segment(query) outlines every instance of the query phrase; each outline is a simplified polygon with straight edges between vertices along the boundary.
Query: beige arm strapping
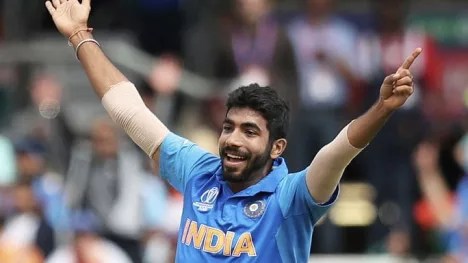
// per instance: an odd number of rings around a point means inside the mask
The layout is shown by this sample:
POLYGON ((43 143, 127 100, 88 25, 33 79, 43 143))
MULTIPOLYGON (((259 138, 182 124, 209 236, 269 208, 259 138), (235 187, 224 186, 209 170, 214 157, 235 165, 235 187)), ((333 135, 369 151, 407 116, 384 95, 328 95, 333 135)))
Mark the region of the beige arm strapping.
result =
POLYGON ((318 201, 327 201, 332 194, 339 182, 345 169, 349 164, 363 149, 359 149, 350 144, 347 134, 349 125, 342 130, 334 140, 320 150, 312 162, 307 173, 307 182, 309 190, 313 197, 318 201))
POLYGON ((164 139, 169 133, 168 128, 147 108, 134 85, 129 82, 121 82, 111 87, 104 95, 102 99, 102 104, 112 118, 151 159, 164 139))

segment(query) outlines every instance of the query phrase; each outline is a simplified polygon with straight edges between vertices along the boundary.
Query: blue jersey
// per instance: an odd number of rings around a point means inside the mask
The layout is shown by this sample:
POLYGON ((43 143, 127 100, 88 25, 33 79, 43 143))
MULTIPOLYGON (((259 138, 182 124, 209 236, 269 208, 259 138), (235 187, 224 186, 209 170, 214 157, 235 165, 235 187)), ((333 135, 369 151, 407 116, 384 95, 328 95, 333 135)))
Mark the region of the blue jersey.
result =
POLYGON ((240 192, 234 194, 223 179, 221 162, 220 158, 202 149, 192 142, 171 133, 164 140, 160 149, 160 164, 161 174, 174 187, 184 195, 184 204, 176 256, 176 263, 193 262, 266 262, 270 263, 281 262, 308 262, 314 225, 322 217, 338 197, 338 187, 330 200, 324 204, 317 204, 311 196, 306 185, 306 171, 289 174, 284 159, 280 158, 274 161, 272 172, 259 182, 240 192))

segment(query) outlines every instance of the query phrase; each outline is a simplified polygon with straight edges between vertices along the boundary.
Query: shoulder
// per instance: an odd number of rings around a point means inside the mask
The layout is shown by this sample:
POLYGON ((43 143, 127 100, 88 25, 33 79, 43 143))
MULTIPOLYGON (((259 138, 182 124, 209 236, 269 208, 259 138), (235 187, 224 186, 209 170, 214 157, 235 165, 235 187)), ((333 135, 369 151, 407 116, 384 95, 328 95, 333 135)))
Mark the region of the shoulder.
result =
POLYGON ((172 151, 184 149, 189 150, 194 150, 199 151, 215 156, 215 155, 203 147, 189 139, 176 134, 172 132, 170 132, 164 139, 160 147, 161 152, 162 151, 167 151, 172 152, 172 151))
POLYGON ((166 147, 174 144, 178 144, 181 146, 185 145, 194 144, 187 139, 178 135, 173 132, 169 132, 164 138, 162 142, 161 147, 166 147))
POLYGON ((306 169, 301 171, 293 173, 290 173, 285 176, 284 177, 280 182, 278 186, 277 191, 280 191, 284 189, 285 188, 290 188, 297 187, 298 184, 303 180, 305 180, 306 171, 308 171, 306 169))
POLYGON ((189 179, 188 184, 191 185, 191 189, 196 191, 197 190, 204 188, 206 188, 207 184, 211 184, 212 183, 216 185, 218 185, 219 177, 222 173, 222 169, 221 162, 219 161, 217 166, 216 164, 207 166, 203 169, 199 169, 195 171, 194 172, 194 176, 189 179))
POLYGON ((219 161, 219 157, 202 147, 188 139, 175 134, 176 133, 169 133, 165 138, 162 143, 160 147, 160 160, 166 160, 173 159, 175 157, 180 161, 191 163, 195 162, 199 165, 205 166, 207 165, 211 166, 214 162, 215 163, 219 161))
MULTIPOLYGON (((300 195, 301 190, 305 185, 305 171, 301 171, 296 173, 290 173, 283 177, 279 183, 276 189, 275 193, 277 196, 279 204, 282 210, 284 215, 287 215, 291 209, 291 206, 297 198, 298 194, 300 195)), ((295 210, 297 209, 292 209, 295 210)))

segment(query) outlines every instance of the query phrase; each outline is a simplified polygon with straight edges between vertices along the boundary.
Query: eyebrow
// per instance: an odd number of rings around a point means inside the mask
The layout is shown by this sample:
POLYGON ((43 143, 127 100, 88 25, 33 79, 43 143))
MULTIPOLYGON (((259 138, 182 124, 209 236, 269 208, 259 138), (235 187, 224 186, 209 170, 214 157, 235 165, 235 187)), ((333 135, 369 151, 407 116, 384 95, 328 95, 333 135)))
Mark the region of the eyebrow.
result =
POLYGON ((255 129, 259 131, 261 131, 260 127, 255 123, 251 122, 244 122, 246 123, 242 123, 241 126, 242 127, 247 128, 251 128, 255 129))
MULTIPOLYGON (((263 130, 255 123, 253 122, 245 122, 241 124, 242 129, 243 128, 248 128, 255 129, 259 131, 263 130)), ((227 124, 234 125, 234 121, 231 121, 233 120, 226 118, 223 122, 223 124, 227 124)))

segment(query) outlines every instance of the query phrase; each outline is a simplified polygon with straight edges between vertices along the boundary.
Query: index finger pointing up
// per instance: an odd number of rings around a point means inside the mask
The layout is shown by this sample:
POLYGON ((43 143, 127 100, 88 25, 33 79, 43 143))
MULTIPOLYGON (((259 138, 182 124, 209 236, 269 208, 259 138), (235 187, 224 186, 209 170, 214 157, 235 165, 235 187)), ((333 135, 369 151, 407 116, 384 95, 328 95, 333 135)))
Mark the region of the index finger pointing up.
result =
POLYGON ((409 69, 416 59, 422 52, 422 48, 416 48, 413 52, 404 62, 401 67, 403 69, 409 69))

